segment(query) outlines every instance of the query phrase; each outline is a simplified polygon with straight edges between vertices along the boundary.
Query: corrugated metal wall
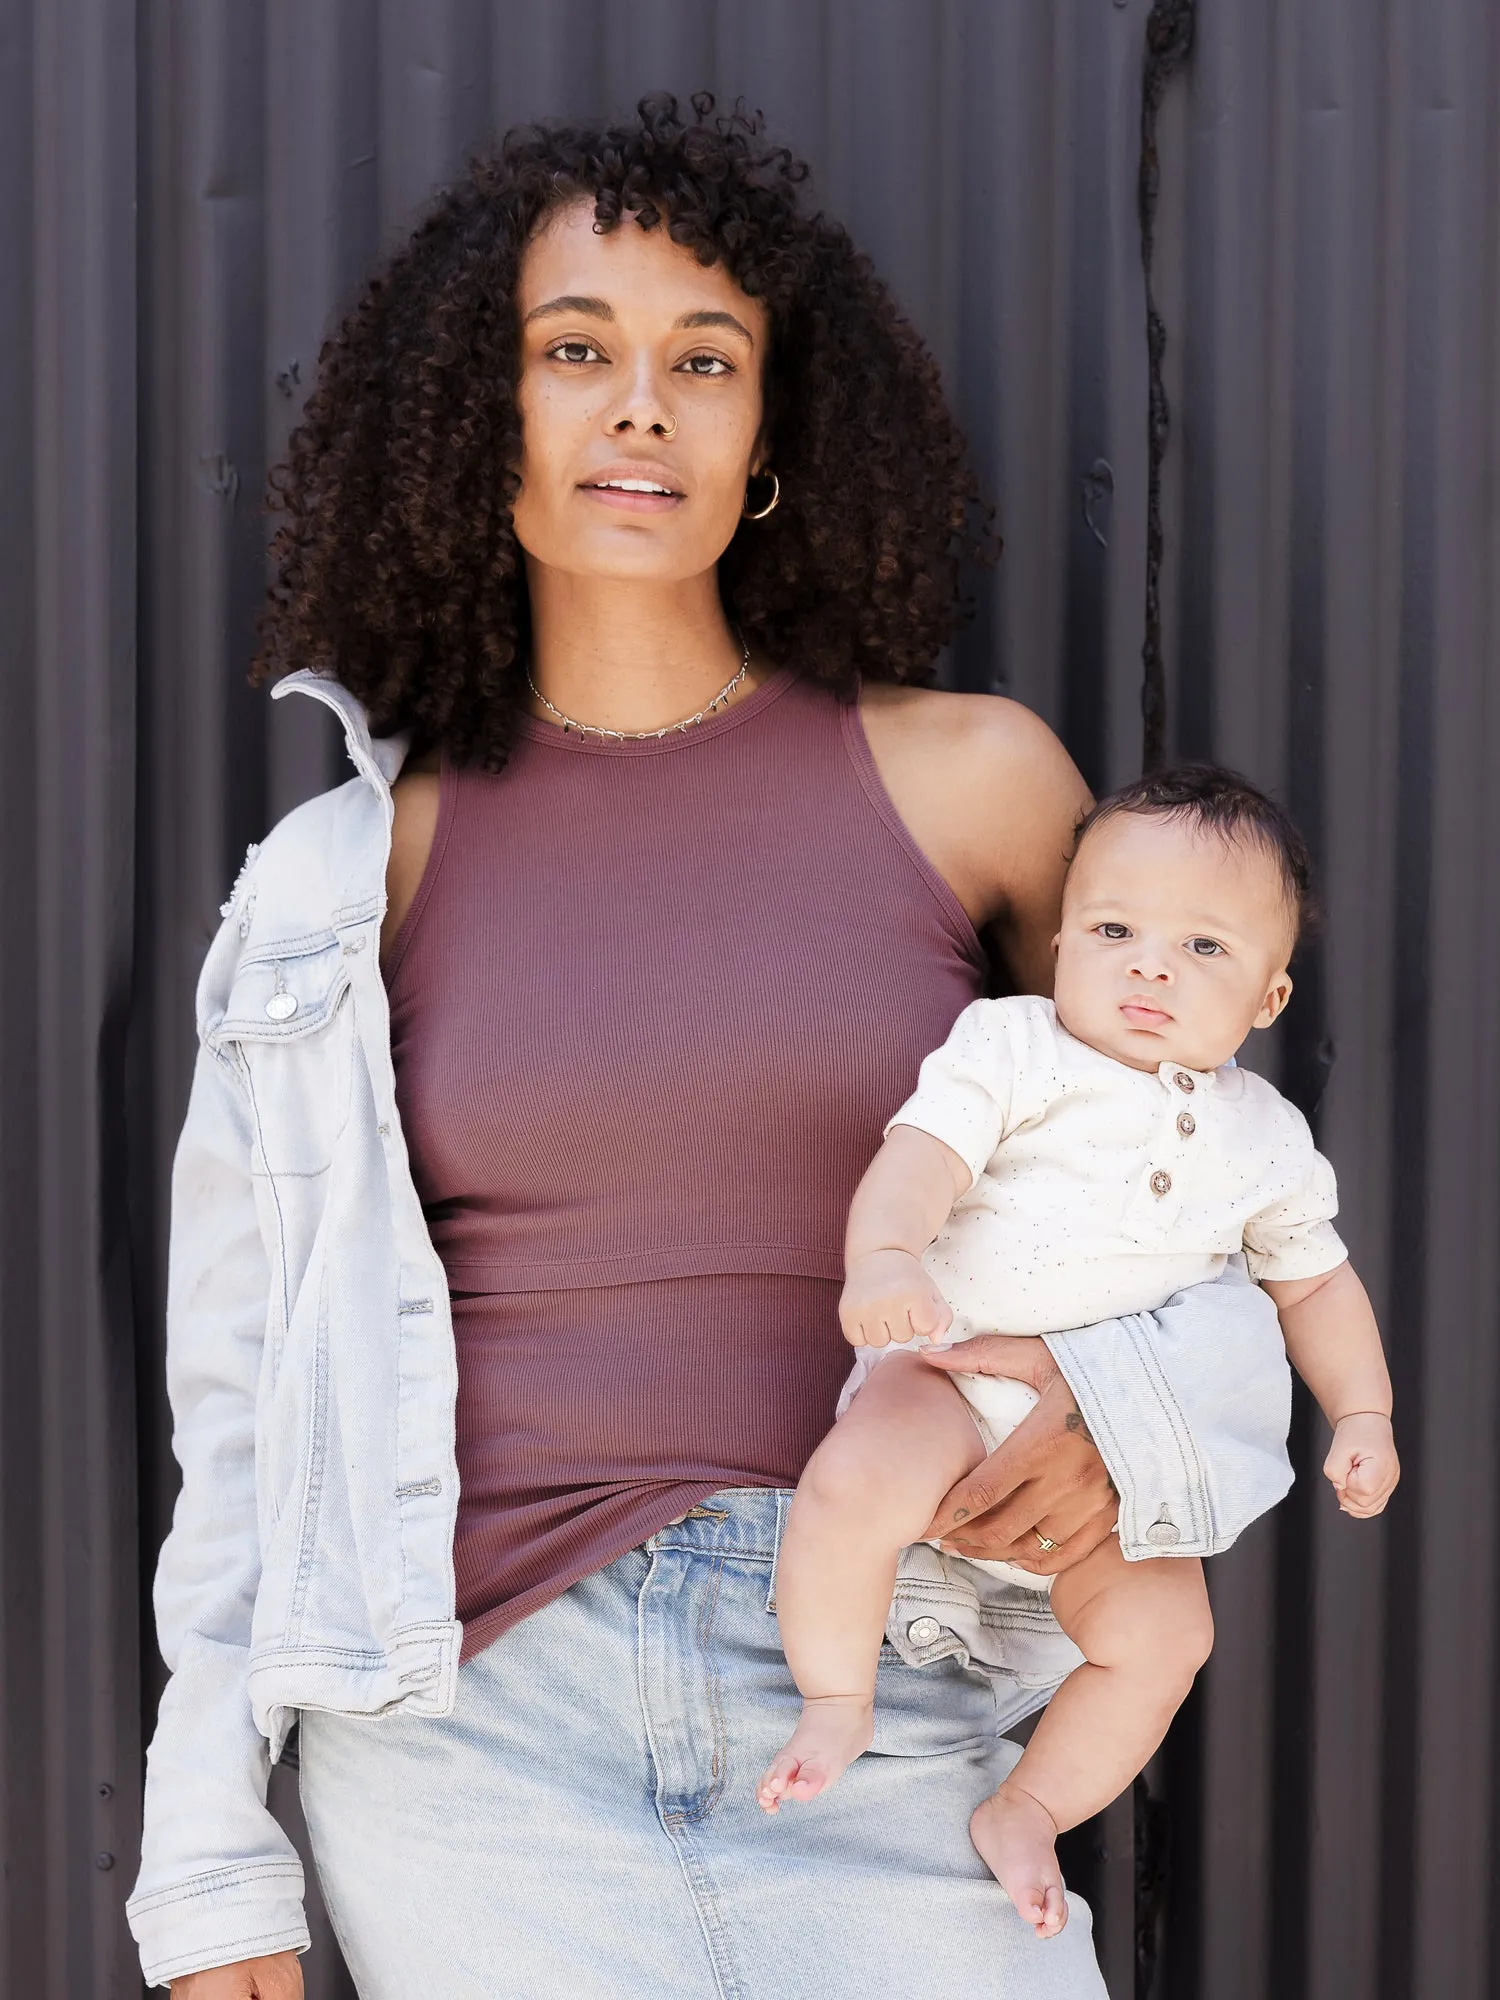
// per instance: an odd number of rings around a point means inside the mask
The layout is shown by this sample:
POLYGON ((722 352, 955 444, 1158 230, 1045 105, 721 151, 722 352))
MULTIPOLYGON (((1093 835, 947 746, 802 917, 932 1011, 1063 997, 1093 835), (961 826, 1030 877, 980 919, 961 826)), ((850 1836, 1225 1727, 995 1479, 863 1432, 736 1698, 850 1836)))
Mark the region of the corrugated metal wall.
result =
MULTIPOLYGON (((272 705, 242 684, 264 572, 260 492, 304 394, 327 322, 464 151, 527 115, 626 108, 646 88, 744 93, 814 165, 819 192, 875 257, 940 356, 1008 544, 951 670, 965 685, 1006 687, 1056 723, 1096 784, 1135 768, 1146 562, 1147 358, 1136 202, 1147 0, 99 0, 20 0, 0 14, 0 400, 6 866, 0 870, 0 1255, 0 1813, 0 1990, 79 2000, 138 1988, 120 1905, 133 1872, 141 1732, 161 1675, 140 1601, 174 1491, 160 1384, 165 1182, 192 1057, 191 985, 245 843, 301 797, 341 776, 339 747, 304 704, 272 705)), ((1275 1059, 1341 1169, 1350 1238, 1389 1328, 1408 1478, 1382 1525, 1345 1523, 1319 1486, 1316 1424, 1299 1413, 1297 1493, 1213 1570, 1220 1648, 1140 1798, 1085 1842, 1113 1993, 1135 1989, 1136 1932, 1163 1940, 1149 1991, 1176 2000, 1424 2000, 1500 1993, 1490 1911, 1499 1860, 1493 1728, 1500 1087, 1496 655, 1500 22, 1491 0, 1198 0, 1196 45, 1161 108, 1155 295, 1167 329, 1163 601, 1171 748, 1219 755, 1284 788, 1319 847, 1329 914, 1275 1059)), ((307 1968, 314 1997, 350 1990, 325 1938, 307 1968)))

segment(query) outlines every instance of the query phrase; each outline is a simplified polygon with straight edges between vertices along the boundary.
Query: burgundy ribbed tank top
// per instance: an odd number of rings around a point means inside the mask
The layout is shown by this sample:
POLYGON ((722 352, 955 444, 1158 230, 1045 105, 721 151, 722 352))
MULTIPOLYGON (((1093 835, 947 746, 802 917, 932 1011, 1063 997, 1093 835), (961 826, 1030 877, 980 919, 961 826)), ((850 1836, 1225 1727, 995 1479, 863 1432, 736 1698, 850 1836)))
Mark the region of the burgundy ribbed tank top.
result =
POLYGON ((386 964, 398 1100, 419 1194, 452 1290, 458 1365, 457 1448, 461 1490, 455 1557, 464 1656, 724 1485, 793 1485, 829 1423, 851 1359, 836 1320, 846 1207, 890 1114, 913 1087, 920 1060, 981 988, 983 953, 962 907, 904 830, 872 763, 857 709, 785 670, 703 725, 657 741, 610 744, 527 718, 502 773, 442 764, 438 824, 428 864, 386 964))

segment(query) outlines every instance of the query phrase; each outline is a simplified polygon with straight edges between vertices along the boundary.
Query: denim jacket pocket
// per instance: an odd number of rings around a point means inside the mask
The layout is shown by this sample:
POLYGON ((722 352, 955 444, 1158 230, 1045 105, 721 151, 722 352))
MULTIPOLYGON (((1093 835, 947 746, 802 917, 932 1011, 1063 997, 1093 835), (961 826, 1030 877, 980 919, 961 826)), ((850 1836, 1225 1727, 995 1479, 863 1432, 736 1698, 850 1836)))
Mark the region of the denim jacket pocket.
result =
POLYGON ((251 1173, 270 1176, 313 1176, 326 1172, 349 1115, 353 1070, 353 1038, 348 960, 336 935, 326 932, 284 943, 239 963, 222 1018, 207 1039, 218 1050, 230 1049, 248 1089, 255 1115, 251 1173))

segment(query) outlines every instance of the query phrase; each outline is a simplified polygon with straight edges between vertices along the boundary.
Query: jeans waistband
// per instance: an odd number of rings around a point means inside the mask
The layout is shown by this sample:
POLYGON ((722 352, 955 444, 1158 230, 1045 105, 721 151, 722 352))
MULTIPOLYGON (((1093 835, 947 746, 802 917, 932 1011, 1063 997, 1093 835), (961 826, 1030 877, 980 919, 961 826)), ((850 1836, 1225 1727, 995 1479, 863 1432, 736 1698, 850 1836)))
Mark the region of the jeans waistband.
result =
POLYGON ((718 1491, 696 1505, 684 1518, 663 1528, 643 1545, 649 1550, 687 1550, 713 1557, 745 1557, 774 1561, 792 1495, 790 1489, 758 1488, 731 1488, 718 1491))

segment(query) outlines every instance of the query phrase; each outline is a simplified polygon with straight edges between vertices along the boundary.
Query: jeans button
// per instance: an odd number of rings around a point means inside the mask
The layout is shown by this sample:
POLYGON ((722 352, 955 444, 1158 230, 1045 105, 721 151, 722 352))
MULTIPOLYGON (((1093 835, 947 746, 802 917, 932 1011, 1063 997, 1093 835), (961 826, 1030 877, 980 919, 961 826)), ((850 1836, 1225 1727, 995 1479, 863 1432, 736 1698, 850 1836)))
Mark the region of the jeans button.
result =
POLYGON ((920 1646, 930 1645, 940 1637, 942 1628, 938 1620, 930 1616, 922 1616, 910 1622, 907 1628, 907 1638, 912 1644, 920 1646))

